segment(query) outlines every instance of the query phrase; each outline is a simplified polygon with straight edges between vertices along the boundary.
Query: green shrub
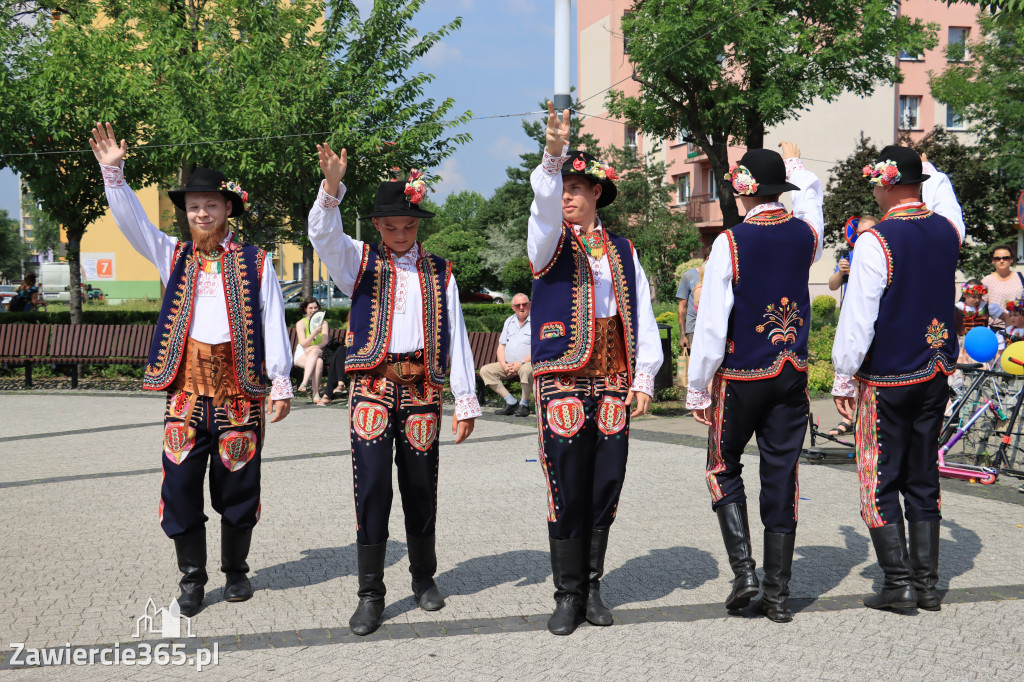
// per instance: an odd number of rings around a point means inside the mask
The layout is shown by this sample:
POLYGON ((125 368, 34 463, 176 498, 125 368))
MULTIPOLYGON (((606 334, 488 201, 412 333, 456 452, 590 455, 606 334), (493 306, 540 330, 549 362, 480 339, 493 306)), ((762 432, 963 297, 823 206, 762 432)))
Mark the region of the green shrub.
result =
POLYGON ((815 326, 825 324, 833 324, 835 321, 835 315, 837 303, 833 297, 828 295, 819 295, 812 300, 811 309, 811 313, 812 321, 815 326))
POLYGON ((809 364, 808 371, 808 390, 817 393, 830 393, 833 385, 834 369, 831 363, 831 356, 835 333, 835 326, 828 324, 823 324, 820 328, 811 330, 808 339, 809 364))
POLYGON ((677 311, 668 311, 660 313, 656 317, 656 323, 674 326, 678 325, 678 315, 677 311))
POLYGON ((503 268, 501 273, 502 283, 511 295, 515 295, 518 291, 526 294, 532 297, 532 288, 533 278, 529 258, 521 257, 512 258, 503 268))

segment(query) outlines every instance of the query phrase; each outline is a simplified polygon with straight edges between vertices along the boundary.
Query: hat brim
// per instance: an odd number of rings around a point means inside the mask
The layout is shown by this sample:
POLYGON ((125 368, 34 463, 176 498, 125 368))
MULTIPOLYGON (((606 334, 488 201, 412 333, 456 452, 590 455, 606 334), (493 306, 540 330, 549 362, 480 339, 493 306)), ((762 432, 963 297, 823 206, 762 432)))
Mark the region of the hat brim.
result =
POLYGON ((563 178, 567 176, 582 176, 596 182, 602 186, 602 192, 596 203, 596 208, 603 208, 613 203, 617 196, 617 189, 615 184, 612 180, 598 178, 588 174, 578 172, 574 170, 567 170, 563 167, 562 172, 563 178))
POLYGON ((918 184, 923 183, 931 177, 929 174, 922 174, 917 178, 901 178, 897 184, 903 185, 918 184))
POLYGON ((417 208, 412 207, 408 208, 401 208, 376 210, 370 214, 360 217, 360 219, 392 217, 404 217, 431 218, 435 217, 436 213, 417 208))
POLYGON ((226 190, 172 190, 167 192, 169 197, 174 205, 182 210, 186 210, 185 205, 185 195, 190 192, 213 191, 218 191, 232 203, 232 211, 229 217, 234 218, 241 216, 247 212, 245 205, 240 196, 233 192, 226 190))
POLYGON ((787 191, 800 190, 800 187, 788 182, 783 182, 783 183, 759 185, 756 193, 747 196, 752 196, 759 197, 776 195, 787 191))

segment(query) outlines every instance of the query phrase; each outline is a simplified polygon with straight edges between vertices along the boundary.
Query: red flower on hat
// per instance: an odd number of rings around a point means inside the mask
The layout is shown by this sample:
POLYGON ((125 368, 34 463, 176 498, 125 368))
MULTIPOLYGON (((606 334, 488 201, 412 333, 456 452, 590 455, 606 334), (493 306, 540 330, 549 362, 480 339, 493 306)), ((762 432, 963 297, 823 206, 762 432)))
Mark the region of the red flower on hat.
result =
POLYGON ((586 163, 582 157, 578 157, 578 158, 574 160, 572 166, 576 171, 581 172, 586 168, 586 163))
POLYGON ((614 168, 608 166, 605 171, 607 179, 613 181, 617 179, 617 174, 614 168))

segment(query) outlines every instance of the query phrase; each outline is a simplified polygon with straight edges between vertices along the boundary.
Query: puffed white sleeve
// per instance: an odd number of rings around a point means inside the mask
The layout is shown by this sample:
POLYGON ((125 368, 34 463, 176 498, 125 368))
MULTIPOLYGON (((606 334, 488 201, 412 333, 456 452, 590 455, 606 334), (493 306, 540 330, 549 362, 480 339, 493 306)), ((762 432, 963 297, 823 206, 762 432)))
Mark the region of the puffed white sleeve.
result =
POLYGON ((324 190, 325 180, 319 186, 317 199, 310 211, 308 221, 308 235, 311 243, 334 281, 344 294, 351 296, 359 274, 362 261, 363 242, 353 239, 344 232, 339 206, 348 188, 342 183, 339 188, 338 196, 331 196, 324 190))
POLYGON ((133 248, 156 266, 162 283, 167 284, 174 252, 178 239, 162 232, 149 219, 136 195, 124 180, 123 163, 118 167, 99 164, 104 182, 106 197, 116 224, 133 248))
POLYGON ((888 269, 883 248, 877 237, 870 230, 857 239, 847 287, 833 344, 832 361, 835 371, 832 395, 850 397, 855 395, 853 377, 860 368, 873 340, 880 302, 888 277, 888 269))
POLYGON ((636 363, 631 390, 645 393, 653 398, 654 394, 654 379, 664 360, 660 334, 652 306, 649 281, 640 263, 635 250, 633 250, 633 258, 636 275, 635 285, 637 300, 637 322, 636 363))
POLYGON ((732 284, 733 274, 730 242, 726 232, 716 238, 705 268, 690 359, 688 376, 689 384, 686 403, 687 409, 702 409, 711 405, 711 398, 708 388, 725 355, 729 318, 734 302, 732 284))
POLYGON ((928 209, 945 217, 956 227, 962 244, 965 237, 965 224, 963 218, 963 212, 951 183, 947 175, 937 170, 934 165, 929 162, 923 162, 923 172, 931 176, 922 185, 922 200, 928 209))
POLYGON ((283 400, 293 398, 293 393, 290 378, 292 359, 288 330, 285 321, 283 299, 278 278, 268 258, 262 274, 260 293, 260 300, 267 373, 272 383, 270 396, 272 400, 283 400))
POLYGON ((530 178, 534 196, 528 221, 528 254, 533 270, 539 272, 546 268, 555 256, 562 233, 562 211, 561 204, 562 184, 561 167, 567 159, 568 147, 564 147, 561 157, 550 156, 545 150, 542 162, 531 174, 530 178))
POLYGON ((790 194, 794 210, 794 216, 805 221, 814 229, 816 237, 816 247, 813 262, 817 262, 821 258, 823 251, 824 218, 823 213, 823 184, 816 174, 806 169, 801 159, 797 157, 785 159, 788 181, 798 186, 800 190, 793 190, 790 194))
POLYGON ((452 275, 447 286, 446 295, 449 313, 449 336, 451 347, 450 385, 455 399, 455 417, 460 420, 476 418, 483 415, 475 391, 474 357, 470 348, 467 332, 459 299, 459 292, 455 276, 452 275))

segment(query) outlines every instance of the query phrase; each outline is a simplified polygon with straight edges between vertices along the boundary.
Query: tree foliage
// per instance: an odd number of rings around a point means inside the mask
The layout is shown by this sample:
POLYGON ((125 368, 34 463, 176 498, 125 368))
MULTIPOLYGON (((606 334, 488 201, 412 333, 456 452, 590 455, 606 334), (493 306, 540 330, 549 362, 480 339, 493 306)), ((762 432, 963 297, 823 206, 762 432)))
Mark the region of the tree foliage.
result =
POLYGON ((24 262, 28 256, 28 250, 19 233, 19 221, 10 218, 6 210, 0 208, 0 278, 13 282, 21 279, 24 262))
MULTIPOLYGON (((641 87, 639 97, 612 90, 607 97, 608 111, 647 133, 663 139, 674 139, 682 133, 692 139, 706 154, 717 179, 728 171, 728 144, 733 140, 750 148, 762 148, 766 129, 800 114, 816 100, 832 101, 845 92, 867 95, 880 83, 902 81, 902 76, 892 56, 902 48, 917 54, 935 45, 935 27, 899 14, 899 0, 854 0, 838 3, 827 0, 766 0, 742 9, 719 0, 639 0, 622 22, 635 82, 641 87)), ((720 200, 726 227, 740 220, 731 186, 721 183, 720 200)))

